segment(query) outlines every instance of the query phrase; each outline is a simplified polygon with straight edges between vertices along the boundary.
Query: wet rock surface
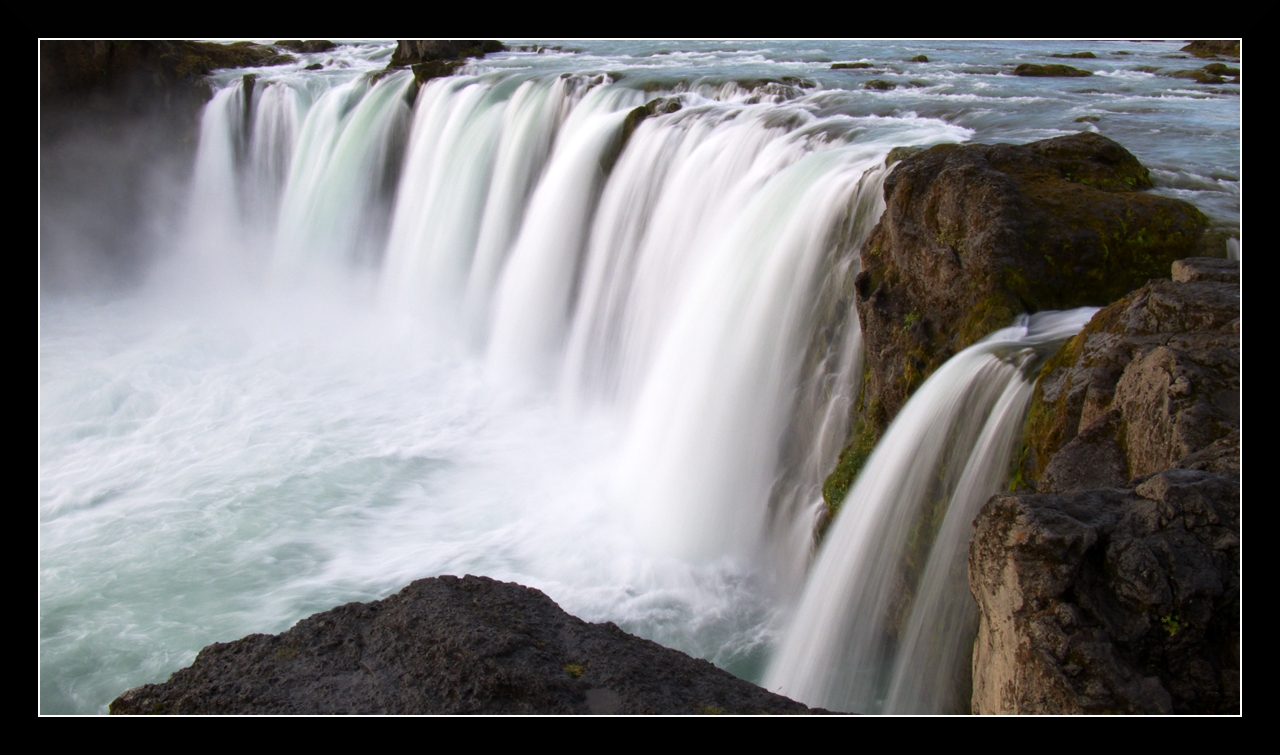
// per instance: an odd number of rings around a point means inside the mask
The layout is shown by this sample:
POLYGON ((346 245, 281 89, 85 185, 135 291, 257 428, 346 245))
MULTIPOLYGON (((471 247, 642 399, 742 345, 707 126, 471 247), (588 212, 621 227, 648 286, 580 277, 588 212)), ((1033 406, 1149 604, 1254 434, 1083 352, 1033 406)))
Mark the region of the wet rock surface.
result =
POLYGON ((893 151, 888 162, 894 168, 883 184, 886 210, 861 249, 861 267, 854 288, 867 358, 862 391, 855 408, 850 441, 823 492, 833 514, 873 445, 915 389, 947 359, 1025 312, 1111 304, 1152 278, 1167 276, 1172 261, 1204 252, 1209 220, 1189 203, 1148 193, 1152 183, 1146 168, 1121 145, 1097 134, 1083 133, 1021 145, 941 145, 922 151, 893 151))
POLYGON ((203 649, 192 665, 173 674, 167 682, 130 689, 110 704, 112 714, 802 714, 812 712, 802 704, 769 692, 701 660, 626 633, 613 624, 589 624, 566 613, 539 590, 482 577, 443 577, 417 580, 393 596, 370 603, 352 603, 311 616, 280 635, 252 635, 231 643, 216 643, 203 649))
POLYGON ((1171 468, 1137 480, 1131 488, 1085 490, 1062 494, 1001 494, 989 501, 977 518, 969 555, 969 584, 982 612, 973 657, 973 708, 974 713, 1051 714, 1100 713, 1239 713, 1239 489, 1237 476, 1171 468))

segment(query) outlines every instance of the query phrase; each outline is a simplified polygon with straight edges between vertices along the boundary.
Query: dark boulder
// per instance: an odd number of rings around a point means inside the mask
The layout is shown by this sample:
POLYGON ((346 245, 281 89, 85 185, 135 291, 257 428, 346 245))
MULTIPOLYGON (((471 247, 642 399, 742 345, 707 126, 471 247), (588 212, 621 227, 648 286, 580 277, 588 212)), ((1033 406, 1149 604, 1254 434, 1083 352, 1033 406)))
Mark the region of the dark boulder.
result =
POLYGON ((501 42, 494 40, 397 40, 397 45, 390 62, 391 67, 406 67, 416 64, 436 61, 459 60, 471 57, 483 57, 486 53, 500 52, 505 49, 501 42))
POLYGON ((1197 57, 1210 58, 1222 55, 1240 57, 1240 40, 1196 40, 1183 47, 1181 51, 1188 52, 1197 57))
POLYGON ((1092 72, 1060 64, 1050 64, 1044 65, 1024 63, 1017 66, 1014 71, 1014 75, 1026 77, 1078 77, 1091 76, 1092 72))
POLYGON ((1097 134, 1084 133, 1022 145, 942 145, 902 158, 883 183, 886 209, 861 249, 861 270, 854 283, 866 357, 863 385, 851 419, 851 437, 823 491, 833 515, 872 447, 911 394, 939 366, 957 352, 1011 322, 1018 313, 1110 304, 1154 277, 1165 275, 1172 261, 1199 253, 1209 224, 1207 218, 1189 203, 1144 192, 1153 185, 1146 168, 1119 144, 1097 134))
POLYGON ((110 704, 111 714, 803 714, 811 709, 735 677, 708 662, 625 633, 612 623, 590 624, 567 614, 539 590, 481 577, 443 577, 418 580, 384 601, 348 604, 311 616, 280 635, 254 634, 232 643, 216 643, 203 649, 190 667, 175 672, 167 682, 130 689, 110 704))
POLYGON ((913 57, 909 59, 909 62, 929 62, 928 56, 921 54, 923 55, 918 55, 913 57))
POLYGON ((872 79, 863 84, 863 88, 878 91, 888 91, 896 88, 897 84, 888 81, 876 79, 872 79))
POLYGON ((873 68, 875 64, 864 62, 838 62, 831 65, 831 70, 852 69, 864 69, 873 68))
POLYGON ((1130 479, 1179 465, 1221 473, 1238 472, 1238 458, 1221 452, 1239 444, 1240 340, 1239 262, 1211 258, 1191 258, 1173 263, 1173 280, 1154 280, 1096 314, 1085 328, 1046 363, 1038 378, 1028 414, 1018 484, 1046 493, 1121 485, 1130 479))
POLYGON ((969 584, 981 611, 974 651, 972 711, 976 713, 1033 714, 1121 713, 1126 714, 1238 714, 1240 709, 1239 610, 1239 484, 1237 476, 1171 468, 1137 480, 1127 489, 1094 489, 1061 494, 1004 494, 993 497, 978 515, 969 553, 969 584))
POLYGON ((1061 53, 1051 54, 1050 57, 1057 58, 1093 59, 1097 57, 1094 53, 1087 51, 1080 51, 1082 52, 1068 53, 1061 53))
POLYGON ((291 51, 301 53, 320 53, 327 52, 337 47, 337 44, 327 40, 281 40, 274 43, 278 47, 282 47, 291 51))

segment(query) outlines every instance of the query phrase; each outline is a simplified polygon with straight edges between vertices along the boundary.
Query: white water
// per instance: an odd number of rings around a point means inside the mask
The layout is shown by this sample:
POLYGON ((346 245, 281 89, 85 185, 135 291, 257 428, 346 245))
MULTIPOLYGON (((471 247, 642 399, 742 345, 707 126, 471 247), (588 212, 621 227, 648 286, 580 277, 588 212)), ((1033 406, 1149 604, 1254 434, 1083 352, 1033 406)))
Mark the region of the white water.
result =
MULTIPOLYGON (((1018 336, 1004 362, 989 354, 943 369, 973 379, 948 433, 881 447, 855 491, 889 475, 922 494, 898 509, 894 487, 846 503, 807 582, 823 482, 842 444, 861 366, 859 332, 849 299, 860 244, 882 210, 883 157, 891 147, 970 139, 1023 141, 1101 127, 1155 167, 1160 191, 1194 199, 1219 220, 1238 214, 1238 87, 1211 94, 1121 67, 1157 63, 1177 45, 1154 43, 1141 55, 1080 63, 1100 69, 1085 92, 1076 81, 1030 80, 977 69, 1044 53, 1032 42, 930 46, 930 64, 895 63, 923 51, 891 44, 748 43, 732 50, 698 42, 674 53, 638 43, 598 43, 593 54, 497 55, 414 92, 405 73, 370 82, 390 53, 384 45, 352 46, 263 70, 247 102, 236 71, 217 75, 222 87, 205 112, 185 228, 144 292, 106 303, 75 299, 44 301, 39 380, 41 703, 44 712, 98 712, 124 688, 161 680, 210 642, 282 629, 343 601, 377 599, 423 575, 479 573, 536 586, 582 618, 610 621, 758 681, 771 654, 770 680, 809 702, 865 711, 959 710, 971 606, 961 583, 964 537, 975 504, 1002 484, 1001 448, 1008 448, 1028 390, 1015 365, 1039 335, 1018 336), (614 161, 618 129, 628 109, 662 95, 679 97, 681 110, 643 121, 614 161), (887 626, 883 603, 909 549, 914 600, 887 626), (742 88, 725 78, 815 76, 820 86, 742 88), (885 72, 830 71, 829 61, 889 57, 885 72), (861 89, 871 75, 899 83, 892 93, 861 89), (897 545, 854 554, 834 541, 897 545), (911 508, 937 525, 916 533, 911 508)), ((910 413, 939 409, 923 393, 910 413)))
POLYGON ((209 642, 284 627, 341 601, 377 598, 420 576, 475 572, 540 587, 578 616, 606 620, 757 678, 787 596, 798 589, 809 559, 822 479, 840 447, 859 370, 856 316, 847 304, 858 247, 880 212, 884 154, 894 145, 962 140, 966 132, 933 119, 815 116, 816 102, 754 97, 741 89, 679 94, 682 110, 643 121, 613 163, 625 114, 651 96, 595 76, 486 75, 433 80, 408 104, 408 75, 331 77, 320 83, 292 71, 258 79, 249 103, 238 78, 219 91, 205 112, 188 224, 175 253, 138 297, 104 304, 51 303, 45 317, 41 358, 42 696, 50 710, 98 710, 123 688, 162 678, 209 642))
POLYGON ((846 497, 810 573, 799 606, 765 677, 766 687, 814 705, 842 711, 901 713, 963 712, 968 704, 967 675, 976 623, 976 607, 968 591, 966 561, 972 521, 982 504, 1003 486, 1040 363, 1082 328, 1096 310, 1089 309, 1039 314, 1020 324, 997 332, 952 358, 926 381, 895 418, 846 497))

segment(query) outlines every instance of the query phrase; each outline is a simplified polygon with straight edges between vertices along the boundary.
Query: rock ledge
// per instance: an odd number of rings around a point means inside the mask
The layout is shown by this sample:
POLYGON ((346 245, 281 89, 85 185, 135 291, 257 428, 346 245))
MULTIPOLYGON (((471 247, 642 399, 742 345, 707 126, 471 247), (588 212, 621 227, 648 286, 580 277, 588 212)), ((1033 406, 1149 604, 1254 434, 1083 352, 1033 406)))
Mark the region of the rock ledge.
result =
POLYGON ((110 704, 111 714, 803 714, 816 711, 736 677, 707 662, 625 633, 612 623, 590 624, 568 614, 537 589, 475 576, 420 579, 386 599, 369 603, 351 603, 311 616, 280 635, 253 634, 232 643, 215 643, 202 650, 192 665, 173 674, 167 682, 130 689, 110 704))

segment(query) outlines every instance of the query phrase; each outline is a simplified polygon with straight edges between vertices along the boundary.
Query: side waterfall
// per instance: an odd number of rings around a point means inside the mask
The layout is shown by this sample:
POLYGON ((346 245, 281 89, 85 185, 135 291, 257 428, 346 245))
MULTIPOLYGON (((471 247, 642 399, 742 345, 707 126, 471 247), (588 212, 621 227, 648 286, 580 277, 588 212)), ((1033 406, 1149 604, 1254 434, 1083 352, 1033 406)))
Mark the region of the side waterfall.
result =
POLYGON ((978 613, 968 589, 966 565, 971 522, 984 502, 1004 485, 1040 364, 1086 324, 1096 309, 1085 309, 1040 313, 997 332, 953 357, 931 376, 903 408, 871 455, 827 534, 788 632, 767 673, 765 686, 812 705, 865 713, 967 712, 970 658, 978 613))

